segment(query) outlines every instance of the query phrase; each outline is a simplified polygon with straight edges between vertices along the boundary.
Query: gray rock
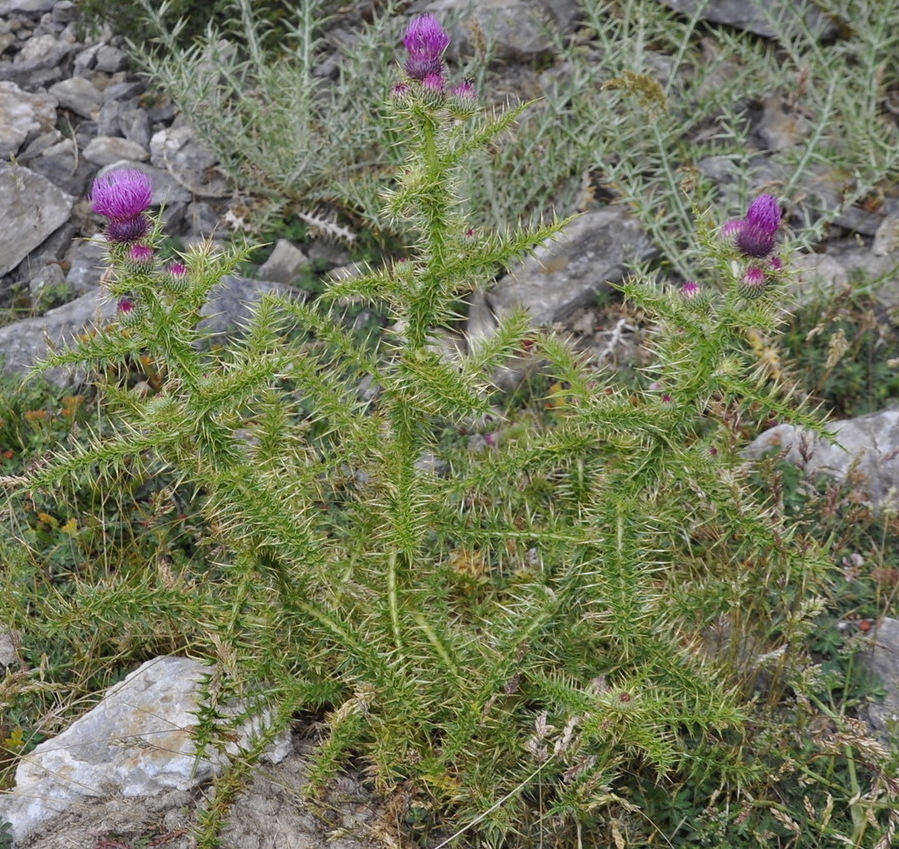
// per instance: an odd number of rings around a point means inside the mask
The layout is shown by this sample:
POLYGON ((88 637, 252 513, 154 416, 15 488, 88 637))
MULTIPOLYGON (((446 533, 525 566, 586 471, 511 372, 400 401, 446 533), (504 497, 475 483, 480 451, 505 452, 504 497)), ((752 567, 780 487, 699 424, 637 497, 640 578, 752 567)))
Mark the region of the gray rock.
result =
POLYGON ((106 248, 105 241, 98 236, 91 239, 82 239, 74 242, 66 255, 66 259, 69 265, 69 270, 66 276, 66 282, 76 292, 86 292, 94 290, 99 284, 103 273, 107 266, 106 261, 106 248))
POLYGON ((532 313, 535 323, 542 325, 564 320, 579 308, 590 305, 599 293, 610 290, 625 274, 627 264, 648 259, 657 253, 647 236, 622 207, 612 206, 586 213, 575 219, 555 240, 541 246, 528 258, 499 281, 488 295, 488 301, 493 311, 500 316, 514 306, 524 306, 532 313))
POLYGON ((10 0, 9 10, 28 14, 38 16, 51 11, 54 7, 56 0, 10 0))
POLYGON ((152 136, 150 144, 151 164, 162 170, 166 170, 183 186, 199 194, 206 195, 226 196, 230 194, 227 184, 223 178, 209 176, 218 162, 216 155, 198 139, 189 127, 182 125, 161 130, 152 136))
MULTIPOLYGON (((64 347, 89 327, 103 325, 115 316, 115 305, 103 289, 96 285, 80 297, 37 317, 22 320, 0 328, 0 358, 3 362, 2 371, 7 374, 23 374, 48 356, 51 350, 64 347)), ((251 316, 253 307, 267 292, 297 298, 307 296, 304 291, 278 283, 228 276, 211 293, 201 312, 203 319, 198 326, 214 338, 227 336, 243 326, 251 316)), ((78 263, 74 263, 65 281, 77 292, 99 281, 104 269, 103 255, 97 256, 96 242, 89 248, 82 248, 78 263)), ((68 386, 86 378, 80 371, 54 368, 42 372, 47 380, 59 386, 68 386)))
POLYGON ((812 126, 809 117, 790 105, 787 100, 779 96, 773 95, 764 100, 761 118, 756 130, 768 150, 775 152, 786 150, 794 146, 809 134, 812 126))
POLYGON ((494 336, 497 325, 497 320, 487 301, 486 295, 481 291, 475 291, 470 298, 468 312, 465 324, 465 335, 467 347, 473 349, 483 342, 488 340, 494 336))
POLYGON ((151 124, 148 113, 138 106, 138 97, 116 99, 109 96, 109 88, 103 93, 107 96, 98 117, 98 134, 108 136, 123 136, 127 139, 138 144, 145 150, 149 150, 151 135, 151 124))
POLYGON ((128 64, 127 55, 121 50, 110 45, 101 45, 96 54, 94 66, 96 70, 102 71, 108 73, 114 73, 124 70, 128 64))
MULTIPOLYGON (((312 743, 299 737, 292 753, 277 765, 265 765, 256 769, 251 780, 238 793, 225 818, 225 826, 217 845, 225 849, 372 849, 379 819, 385 812, 360 778, 346 774, 337 779, 322 805, 312 806, 304 800, 312 743), (327 809, 327 818, 321 818, 322 809, 327 809)), ((47 827, 38 830, 22 849, 69 849, 96 846, 100 835, 114 835, 118 844, 138 847, 155 835, 165 836, 164 849, 195 849, 196 842, 191 832, 204 801, 198 801, 196 793, 172 790, 151 797, 88 799, 76 803, 47 827)))
MULTIPOLYGON (((211 668, 189 658, 159 657, 145 663, 108 691, 98 705, 58 736, 39 745, 18 763, 15 789, 0 799, 0 815, 10 822, 15 840, 25 840, 30 833, 83 798, 155 796, 159 792, 188 790, 211 778, 227 762, 219 755, 198 759, 190 730, 197 724, 198 696, 201 681, 210 674, 211 668)), ((238 732, 238 741, 227 748, 231 757, 249 742, 253 724, 245 724, 238 732)), ((280 741, 271 752, 272 762, 284 759, 290 748, 289 739, 280 741)), ((256 719, 255 725, 268 721, 263 717, 256 719)))
POLYGON ((25 167, 0 163, 0 221, 4 221, 4 233, 0 245, 0 277, 15 268, 26 256, 67 220, 74 203, 74 198, 64 193, 44 177, 25 167))
POLYGON ((18 40, 13 33, 0 29, 0 56, 4 53, 12 46, 16 44, 18 40))
POLYGON ((838 241, 828 244, 826 254, 844 270, 848 281, 860 279, 879 283, 873 288, 872 295, 875 300, 888 310, 899 309, 899 253, 876 253, 873 249, 855 239, 849 239, 844 241, 838 241))
POLYGON ((44 59, 10 64, 0 64, 0 80, 15 82, 19 85, 32 90, 50 86, 62 79, 63 71, 61 64, 70 50, 69 46, 61 45, 56 53, 44 59))
POLYGON ((0 159, 7 159, 16 154, 29 135, 34 132, 49 133, 55 128, 57 100, 47 93, 32 93, 22 90, 14 82, 0 82, 0 159))
POLYGON ((892 256, 899 262, 899 213, 885 216, 875 233, 874 241, 871 247, 871 252, 875 257, 892 256))
MULTIPOLYGON (((557 47, 559 31, 570 32, 580 14, 579 5, 571 0, 557 0, 551 3, 538 0, 481 0, 470 8, 459 24, 451 28, 451 53, 457 55, 471 51, 472 25, 474 21, 493 43, 496 58, 503 60, 528 61, 552 51, 557 47)), ((459 0, 437 0, 428 5, 426 10, 442 18, 459 7, 459 0)))
POLYGON ((77 233, 77 229, 70 219, 60 227, 37 248, 28 254, 18 267, 17 272, 21 280, 26 280, 37 273, 47 265, 57 263, 63 260, 77 233))
POLYGON ((50 131, 38 134, 22 149, 15 156, 16 162, 21 165, 27 165, 29 161, 38 156, 42 155, 49 149, 60 143, 63 139, 62 133, 56 129, 51 129, 50 131))
POLYGON ((785 28, 806 27, 820 38, 830 37, 836 32, 836 25, 806 0, 660 0, 664 5, 687 16, 692 16, 701 8, 701 18, 716 23, 725 24, 766 37, 777 37, 785 28))
POLYGON ((29 281, 29 289, 32 299, 36 302, 40 302, 41 299, 47 297, 49 292, 54 289, 60 289, 66 285, 66 276, 59 264, 53 263, 46 266, 39 270, 35 276, 29 281))
POLYGON ((138 108, 124 109, 119 120, 122 134, 129 140, 139 145, 146 150, 149 150, 151 137, 151 124, 149 116, 145 110, 138 108))
MULTIPOLYGON (((76 155, 76 148, 74 140, 70 138, 58 138, 55 142, 51 144, 42 151, 40 155, 49 157, 58 156, 66 156, 71 158, 74 163, 76 155)), ((52 141, 52 136, 44 136, 43 138, 52 141)))
POLYGON ((253 306, 266 294, 270 293, 295 298, 305 298, 308 294, 303 290, 272 281, 255 280, 227 275, 222 281, 210 294, 210 298, 200 312, 204 318, 200 323, 199 327, 216 336, 222 336, 242 327, 252 315, 253 306))
POLYGON ((220 217, 209 203, 202 201, 196 201, 188 204, 185 214, 186 223, 190 234, 195 236, 206 237, 216 232, 222 226, 220 217))
POLYGON ((19 666, 20 648, 21 643, 19 633, 5 629, 0 629, 0 666, 4 671, 9 668, 19 666))
POLYGON ((299 249, 286 239, 280 239, 276 242, 273 252, 259 269, 258 275, 261 279, 288 284, 294 282, 301 270, 308 267, 310 263, 309 258, 299 249))
POLYGON ((122 160, 129 160, 138 162, 149 160, 149 154, 141 145, 120 137, 100 135, 94 138, 85 148, 83 152, 85 159, 97 165, 103 166, 112 164, 122 160))
POLYGON ((74 77, 59 82, 50 88, 50 92, 58 101, 60 106, 69 110, 85 118, 91 119, 97 116, 103 103, 103 93, 88 80, 83 77, 74 77))
POLYGON ((76 55, 74 63, 74 72, 76 77, 82 77, 88 71, 93 68, 96 62, 96 56, 102 44, 93 44, 86 47, 76 55))
POLYGON ((114 101, 122 102, 131 100, 138 97, 146 91, 146 85, 142 80, 127 79, 121 82, 113 82, 104 89, 104 97, 107 102, 114 101))
MULTIPOLYGON (((97 288, 74 301, 47 311, 44 315, 19 321, 0 328, 0 358, 2 362, 2 371, 7 374, 25 374, 36 364, 47 357, 49 350, 48 343, 57 347, 63 346, 86 328, 104 323, 112 317, 116 306, 97 288)), ((59 386, 67 386, 84 378, 82 374, 66 369, 50 369, 43 373, 47 380, 59 386)))
POLYGON ((54 4, 51 13, 52 19, 56 22, 66 24, 73 22, 77 19, 78 11, 75 3, 71 0, 58 0, 54 4))
POLYGON ((31 161, 29 167, 47 179, 56 186, 68 194, 77 197, 83 195, 89 180, 96 167, 82 158, 74 156, 74 146, 66 145, 60 148, 60 152, 51 155, 47 153, 31 161))
POLYGON ((759 436, 742 452, 746 458, 757 459, 773 450, 780 451, 785 460, 801 468, 809 479, 824 475, 840 481, 847 481, 850 475, 874 510, 895 510, 899 505, 899 410, 886 410, 862 417, 834 422, 826 428, 835 440, 822 438, 802 427, 790 424, 777 425, 759 436))
POLYGON ((826 253, 820 254, 809 253, 795 256, 791 264, 792 275, 790 283, 790 289, 793 303, 789 304, 789 308, 795 304, 804 306, 822 297, 829 297, 842 291, 848 285, 849 277, 846 269, 838 260, 826 253))
POLYGON ((868 720, 877 737, 887 746, 896 746, 899 741, 899 620, 885 617, 877 626, 871 637, 871 648, 861 656, 861 660, 866 669, 878 676, 884 687, 885 694, 882 702, 872 702, 867 705, 868 720))
MULTIPOLYGON (((16 58, 16 63, 39 62, 45 62, 58 55, 61 48, 61 44, 56 36, 47 33, 40 35, 36 35, 27 40, 16 58)), ((70 46, 65 52, 70 52, 70 46)))

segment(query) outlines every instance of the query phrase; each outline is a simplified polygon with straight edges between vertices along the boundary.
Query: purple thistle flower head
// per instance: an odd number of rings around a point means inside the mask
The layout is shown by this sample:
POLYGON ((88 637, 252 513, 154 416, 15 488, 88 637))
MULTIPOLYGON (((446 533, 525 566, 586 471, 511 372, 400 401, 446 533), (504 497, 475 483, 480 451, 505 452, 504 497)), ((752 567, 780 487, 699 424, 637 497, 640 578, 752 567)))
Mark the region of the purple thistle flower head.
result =
POLYGON ((775 244, 775 232, 764 229, 748 221, 744 221, 743 225, 735 235, 734 240, 736 247, 746 256, 756 258, 763 258, 767 256, 773 251, 775 244))
POLYGON ((135 305, 133 301, 129 298, 122 298, 117 305, 117 312, 125 314, 131 313, 135 309, 135 305))
POLYGON ((187 268, 182 262, 173 262, 168 266, 167 271, 171 276, 181 278, 187 275, 187 268))
POLYGON ((402 41, 409 55, 405 68, 411 79, 422 80, 430 74, 440 73, 443 67, 442 56, 449 44, 450 38, 433 15, 427 14, 411 20, 402 41))
POLYGON ((141 214, 150 206, 152 197, 150 177, 137 169, 124 169, 112 172, 94 181, 91 194, 93 212, 111 219, 131 219, 141 214))
POLYGON ((681 289, 681 295, 686 299, 690 300, 695 298, 700 294, 701 288, 697 282, 689 281, 684 283, 681 289))
POLYGON ((780 207, 776 198, 769 194, 762 194, 751 203, 744 218, 727 221, 722 229, 722 234, 733 239, 738 250, 746 256, 759 259, 769 256, 774 249, 776 242, 776 235, 781 219, 780 207))
POLYGON ((111 218, 107 226, 106 233, 107 238, 111 241, 125 243, 137 241, 145 236, 150 228, 149 218, 141 214, 128 218, 111 218))
POLYGON ((770 194, 760 194, 749 206, 745 220, 750 224, 757 227, 766 232, 775 233, 779 227, 781 220, 781 213, 778 200, 770 194))

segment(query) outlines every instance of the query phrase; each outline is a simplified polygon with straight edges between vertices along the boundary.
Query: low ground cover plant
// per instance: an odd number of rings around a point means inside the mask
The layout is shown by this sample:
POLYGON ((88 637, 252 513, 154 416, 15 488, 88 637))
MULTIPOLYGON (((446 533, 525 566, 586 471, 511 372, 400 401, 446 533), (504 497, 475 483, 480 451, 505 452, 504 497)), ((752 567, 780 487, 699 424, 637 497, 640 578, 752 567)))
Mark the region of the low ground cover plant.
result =
MULTIPOLYGON (((647 369, 625 385, 551 330, 534 330, 524 311, 510 313, 490 337, 449 358, 434 343, 434 334, 504 267, 559 231, 564 220, 494 231, 473 223, 463 190, 469 170, 528 107, 484 111, 474 83, 451 75, 443 58, 449 39, 439 20, 414 17, 405 31, 402 72, 385 99, 402 163, 384 203, 383 219, 411 237, 401 259, 330 285, 313 304, 285 297, 265 297, 241 338, 224 348, 210 346, 198 318, 208 294, 245 257, 245 250, 201 244, 172 259, 160 256, 161 223, 148 213, 151 185, 141 171, 114 171, 93 185, 93 210, 105 219, 116 320, 49 358, 48 366, 97 366, 104 412, 69 449, 5 478, 16 499, 33 503, 24 548, 5 541, 0 616, 20 633, 24 651, 55 653, 47 667, 94 684, 129 662, 162 651, 184 652, 212 661, 196 736, 199 746, 219 747, 229 734, 226 706, 239 697, 249 713, 268 708, 273 722, 219 781, 216 802, 201 815, 199 845, 213 847, 229 800, 271 738, 303 711, 318 713, 323 724, 310 775, 312 793, 353 762, 390 801, 404 839, 438 845, 878 846, 895 829, 896 789, 890 754, 866 735, 846 706, 867 692, 846 670, 860 643, 816 644, 833 603, 833 577, 851 578, 813 523, 795 515, 795 487, 775 467, 761 488, 739 455, 750 433, 773 419, 823 427, 758 357, 753 343, 779 332, 793 253, 778 197, 762 192, 726 221, 686 199, 681 243, 694 279, 676 285, 650 269, 634 274, 621 290, 653 323, 647 369), (546 391, 505 409, 494 375, 510 356, 530 357, 546 391), (348 303, 366 305, 389 319, 382 336, 363 339, 340 319, 348 303), (73 518, 63 494, 105 516, 102 526, 73 518), (48 575, 30 551, 61 550, 48 575)), ((878 604, 855 587, 863 614, 873 615, 878 604)))

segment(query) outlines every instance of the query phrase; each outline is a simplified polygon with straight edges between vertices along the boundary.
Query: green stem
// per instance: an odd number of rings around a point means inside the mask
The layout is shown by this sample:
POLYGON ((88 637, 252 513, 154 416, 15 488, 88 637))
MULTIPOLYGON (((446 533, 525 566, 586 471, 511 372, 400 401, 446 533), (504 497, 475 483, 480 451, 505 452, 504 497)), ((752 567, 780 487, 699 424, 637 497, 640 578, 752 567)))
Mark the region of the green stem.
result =
POLYGON ((394 551, 390 553, 388 560, 387 583, 387 591, 389 608, 394 639, 397 650, 402 657, 403 653, 403 641, 399 616, 399 608, 397 578, 397 552, 394 551))

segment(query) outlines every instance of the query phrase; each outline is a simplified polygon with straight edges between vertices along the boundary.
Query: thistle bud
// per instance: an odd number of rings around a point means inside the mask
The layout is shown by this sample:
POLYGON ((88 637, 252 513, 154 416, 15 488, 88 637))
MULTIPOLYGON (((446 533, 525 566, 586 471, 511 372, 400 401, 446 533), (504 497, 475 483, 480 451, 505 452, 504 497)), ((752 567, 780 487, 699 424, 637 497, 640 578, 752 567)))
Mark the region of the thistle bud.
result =
POLYGON ((189 280, 186 266, 182 263, 178 262, 172 262, 166 269, 162 279, 163 286, 169 291, 173 293, 179 293, 185 291, 189 284, 189 280))
POLYGON ((740 289, 741 294, 747 298, 755 298, 760 296, 765 291, 766 285, 765 271, 757 266, 750 266, 745 272, 740 289))
POLYGON ((124 264, 126 269, 133 274, 145 274, 152 270, 154 266, 154 252, 152 248, 144 244, 137 243, 132 245, 129 249, 125 257, 124 264))
POLYGON ((140 323, 144 316, 144 311, 139 304, 130 298, 123 298, 118 301, 116 313, 119 324, 123 327, 132 327, 140 323))

